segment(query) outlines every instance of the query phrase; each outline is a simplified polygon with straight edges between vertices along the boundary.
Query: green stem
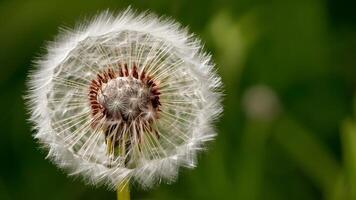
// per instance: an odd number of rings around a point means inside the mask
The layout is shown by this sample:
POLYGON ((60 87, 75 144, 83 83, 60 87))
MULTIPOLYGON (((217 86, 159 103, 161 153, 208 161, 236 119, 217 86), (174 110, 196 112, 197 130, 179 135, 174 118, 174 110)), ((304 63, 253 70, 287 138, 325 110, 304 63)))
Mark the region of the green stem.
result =
POLYGON ((273 136, 289 155, 293 159, 298 163, 301 167, 321 189, 325 192, 327 198, 330 194, 340 176, 342 169, 337 160, 327 147, 316 138, 314 133, 311 132, 296 121, 286 116, 284 116, 275 124, 273 136))
POLYGON ((124 182, 120 184, 117 189, 117 200, 130 200, 130 193, 129 184, 128 182, 124 182))
MULTIPOLYGON (((117 192, 117 200, 130 200, 130 191, 129 180, 127 181, 123 181, 118 185, 117 192)), ((122 147, 119 152, 121 154, 119 155, 125 156, 127 150, 126 149, 126 134, 124 134, 123 137, 122 143, 122 147)))
POLYGON ((348 198, 352 199, 356 199, 356 170, 355 172, 356 166, 356 124, 350 119, 349 119, 344 122, 341 133, 341 138, 343 149, 343 156, 345 168, 346 177, 346 181, 348 185, 348 190, 350 197, 348 198))

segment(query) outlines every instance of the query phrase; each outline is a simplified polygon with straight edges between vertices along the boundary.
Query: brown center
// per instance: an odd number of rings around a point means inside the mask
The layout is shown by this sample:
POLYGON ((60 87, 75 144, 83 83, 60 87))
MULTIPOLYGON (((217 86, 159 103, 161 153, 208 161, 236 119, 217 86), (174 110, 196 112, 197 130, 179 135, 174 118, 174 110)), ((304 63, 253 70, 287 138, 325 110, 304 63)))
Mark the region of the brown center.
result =
POLYGON ((143 71, 139 73, 135 64, 129 70, 127 64, 121 65, 119 64, 117 69, 110 68, 97 75, 96 79, 92 80, 89 92, 89 100, 91 105, 92 115, 94 118, 94 126, 102 119, 105 118, 104 123, 108 125, 119 124, 124 123, 128 124, 134 121, 151 122, 158 117, 159 107, 160 105, 158 87, 156 83, 143 71))

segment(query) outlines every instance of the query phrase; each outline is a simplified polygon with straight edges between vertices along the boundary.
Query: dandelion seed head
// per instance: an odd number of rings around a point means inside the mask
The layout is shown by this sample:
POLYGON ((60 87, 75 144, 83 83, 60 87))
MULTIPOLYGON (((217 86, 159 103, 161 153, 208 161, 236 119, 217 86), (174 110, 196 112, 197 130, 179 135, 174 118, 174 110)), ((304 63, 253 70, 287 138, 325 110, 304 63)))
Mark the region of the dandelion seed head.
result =
POLYGON ((120 183, 130 180, 144 188, 148 188, 161 181, 171 182, 175 180, 180 166, 192 168, 196 166, 196 153, 204 148, 205 142, 213 139, 216 134, 212 125, 222 111, 220 100, 221 82, 215 71, 210 56, 203 52, 200 41, 175 22, 171 20, 166 20, 149 13, 135 14, 130 10, 126 10, 115 17, 107 11, 85 24, 78 26, 75 30, 62 33, 55 42, 48 46, 48 53, 37 62, 37 68, 30 74, 29 91, 27 99, 31 114, 31 120, 35 125, 36 132, 34 137, 48 149, 48 157, 61 167, 66 169, 73 175, 81 174, 91 184, 102 183, 113 189, 120 183))

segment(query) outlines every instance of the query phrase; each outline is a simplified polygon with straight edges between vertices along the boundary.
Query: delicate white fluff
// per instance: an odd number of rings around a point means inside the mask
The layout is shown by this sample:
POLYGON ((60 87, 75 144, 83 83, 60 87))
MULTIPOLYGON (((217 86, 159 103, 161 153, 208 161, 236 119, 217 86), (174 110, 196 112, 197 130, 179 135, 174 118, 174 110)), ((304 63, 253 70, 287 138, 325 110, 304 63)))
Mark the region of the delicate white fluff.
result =
POLYGON ((92 184, 105 184, 113 190, 119 184, 125 181, 132 180, 144 188, 150 187, 159 181, 164 180, 168 182, 174 181, 177 176, 179 165, 191 168, 196 166, 196 153, 203 148, 205 142, 214 138, 215 134, 212 124, 222 111, 220 96, 221 80, 216 74, 210 55, 203 52, 200 42, 174 21, 160 18, 152 14, 135 14, 129 9, 114 17, 109 12, 105 12, 86 24, 80 25, 73 31, 66 31, 47 47, 48 52, 45 56, 37 61, 36 68, 30 75, 29 88, 27 99, 31 114, 30 120, 35 124, 35 138, 49 150, 48 157, 60 167, 70 171, 73 175, 80 174, 92 184), (109 165, 106 151, 104 134, 101 134, 99 129, 94 129, 89 126, 91 117, 87 94, 90 82, 98 72, 117 62, 134 63, 138 64, 139 70, 144 67, 154 80, 159 83, 161 95, 161 111, 160 116, 152 125, 160 134, 160 139, 145 135, 141 150, 137 153, 134 167, 126 167, 119 156, 109 165))

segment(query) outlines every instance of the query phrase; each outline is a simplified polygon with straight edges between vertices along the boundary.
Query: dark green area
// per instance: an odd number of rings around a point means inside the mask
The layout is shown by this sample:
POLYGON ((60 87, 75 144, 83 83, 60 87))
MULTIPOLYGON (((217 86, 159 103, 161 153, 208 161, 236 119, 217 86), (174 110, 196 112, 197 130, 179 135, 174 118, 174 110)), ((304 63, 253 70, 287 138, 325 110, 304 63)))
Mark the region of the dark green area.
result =
POLYGON ((174 1, 158 0, 118 1, 100 0, 94 1, 2 0, 0 4, 0 141, 0 199, 67 199, 115 199, 115 193, 85 185, 80 179, 69 177, 44 158, 46 154, 32 138, 31 125, 26 122, 27 115, 22 97, 26 90, 25 81, 34 59, 45 52, 43 46, 58 33, 58 27, 73 27, 76 21, 92 16, 105 9, 119 11, 130 5, 140 11, 151 10, 161 15, 168 15, 186 25, 204 41, 207 50, 212 52, 225 86, 224 114, 217 125, 218 137, 209 146, 208 150, 200 154, 198 166, 195 170, 181 169, 179 179, 171 185, 162 184, 149 191, 133 189, 133 199, 213 199, 262 200, 356 199, 356 125, 355 121, 356 107, 356 1, 346 0, 274 0, 270 1, 250 0, 193 0, 174 1), (258 85, 266 89, 257 92, 257 96, 267 89, 269 95, 278 100, 272 107, 263 97, 253 104, 246 94, 258 85), (251 116, 246 114, 252 111, 246 108, 250 104, 254 106, 265 105, 269 109, 251 116))

